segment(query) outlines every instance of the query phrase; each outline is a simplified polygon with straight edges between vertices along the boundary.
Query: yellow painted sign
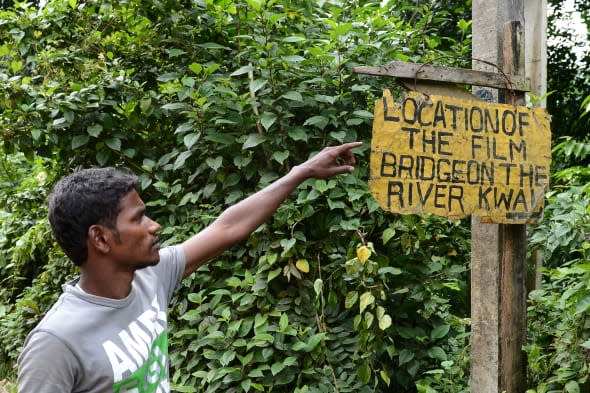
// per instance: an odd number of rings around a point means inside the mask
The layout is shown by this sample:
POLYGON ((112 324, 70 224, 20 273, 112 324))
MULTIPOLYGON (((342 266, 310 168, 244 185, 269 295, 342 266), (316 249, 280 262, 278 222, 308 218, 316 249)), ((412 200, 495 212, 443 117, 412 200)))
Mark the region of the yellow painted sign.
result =
POLYGON ((408 93, 399 103, 394 102, 390 92, 385 90, 382 99, 376 101, 371 148, 370 178, 369 184, 373 197, 384 210, 405 214, 431 213, 452 218, 460 218, 473 214, 482 217, 482 222, 507 223, 534 223, 542 211, 545 192, 548 186, 551 157, 549 116, 544 109, 530 109, 526 107, 431 95, 414 92, 408 93))

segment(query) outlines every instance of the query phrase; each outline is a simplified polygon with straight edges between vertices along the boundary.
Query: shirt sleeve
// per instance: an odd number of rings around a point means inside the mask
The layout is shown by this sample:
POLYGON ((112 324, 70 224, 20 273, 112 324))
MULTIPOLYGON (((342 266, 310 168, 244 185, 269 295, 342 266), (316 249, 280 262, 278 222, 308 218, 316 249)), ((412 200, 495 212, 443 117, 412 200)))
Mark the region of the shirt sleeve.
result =
POLYGON ((78 363, 75 357, 63 342, 52 334, 41 331, 31 333, 26 342, 24 348, 18 359, 18 393, 56 393, 73 392, 77 373, 78 363))
POLYGON ((165 290, 168 296, 168 300, 169 302, 174 291, 182 280, 185 267, 185 257, 181 246, 175 246, 171 247, 167 247, 160 250, 160 262, 153 268, 165 287, 165 290))

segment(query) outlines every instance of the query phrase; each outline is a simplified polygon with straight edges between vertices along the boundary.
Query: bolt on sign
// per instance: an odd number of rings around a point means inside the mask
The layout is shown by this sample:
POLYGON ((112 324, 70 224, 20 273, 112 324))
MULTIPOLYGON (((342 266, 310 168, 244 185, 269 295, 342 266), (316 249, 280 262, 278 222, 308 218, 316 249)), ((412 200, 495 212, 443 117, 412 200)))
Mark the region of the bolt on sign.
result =
POLYGON ((369 184, 373 197, 384 210, 404 214, 417 214, 432 213, 454 219, 462 218, 472 214, 482 217, 484 223, 533 223, 540 215, 549 181, 549 170, 551 159, 549 115, 543 108, 531 109, 526 107, 410 92, 405 95, 399 103, 394 101, 389 90, 385 90, 382 99, 376 101, 371 147, 369 184))

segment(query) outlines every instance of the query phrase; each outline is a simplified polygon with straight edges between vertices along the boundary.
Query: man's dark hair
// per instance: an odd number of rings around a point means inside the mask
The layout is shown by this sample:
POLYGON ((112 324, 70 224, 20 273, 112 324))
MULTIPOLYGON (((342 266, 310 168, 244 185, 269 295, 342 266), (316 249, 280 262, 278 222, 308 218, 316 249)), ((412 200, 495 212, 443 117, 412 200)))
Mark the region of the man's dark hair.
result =
POLYGON ((65 177, 56 183, 49 198, 49 219, 54 237, 67 255, 77 266, 81 265, 87 260, 88 254, 86 242, 89 227, 96 224, 105 225, 116 232, 116 218, 120 210, 120 200, 137 186, 137 176, 110 167, 108 168, 94 168, 81 170, 65 177))

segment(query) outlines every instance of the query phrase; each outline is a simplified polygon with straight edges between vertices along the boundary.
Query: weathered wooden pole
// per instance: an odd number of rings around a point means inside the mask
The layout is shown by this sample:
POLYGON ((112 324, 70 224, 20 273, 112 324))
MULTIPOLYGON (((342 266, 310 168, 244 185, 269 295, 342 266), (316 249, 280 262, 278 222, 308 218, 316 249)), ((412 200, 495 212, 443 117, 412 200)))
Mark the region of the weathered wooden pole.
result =
MULTIPOLYGON (((522 348, 526 333, 526 225, 502 224, 484 224, 480 218, 472 216, 471 294, 472 346, 471 363, 471 392, 476 393, 520 393, 526 391, 526 358, 522 348)), ((474 0, 472 8, 473 26, 473 69, 492 71, 496 66, 509 73, 524 74, 524 5, 522 0, 474 0)), ((512 92, 477 88, 474 93, 483 98, 502 101, 511 96, 515 104, 523 98, 514 96, 512 92)))
MULTIPOLYGON (((531 93, 539 97, 544 97, 547 91, 547 0, 525 0, 524 8, 526 25, 525 33, 525 75, 530 79, 531 85, 531 93)), ((532 265, 528 270, 528 277, 527 290, 529 291, 540 288, 541 282, 541 268, 543 261, 543 252, 539 249, 534 249, 531 253, 529 264, 532 265)), ((543 98, 540 103, 541 107, 546 107, 546 99, 543 98)))

